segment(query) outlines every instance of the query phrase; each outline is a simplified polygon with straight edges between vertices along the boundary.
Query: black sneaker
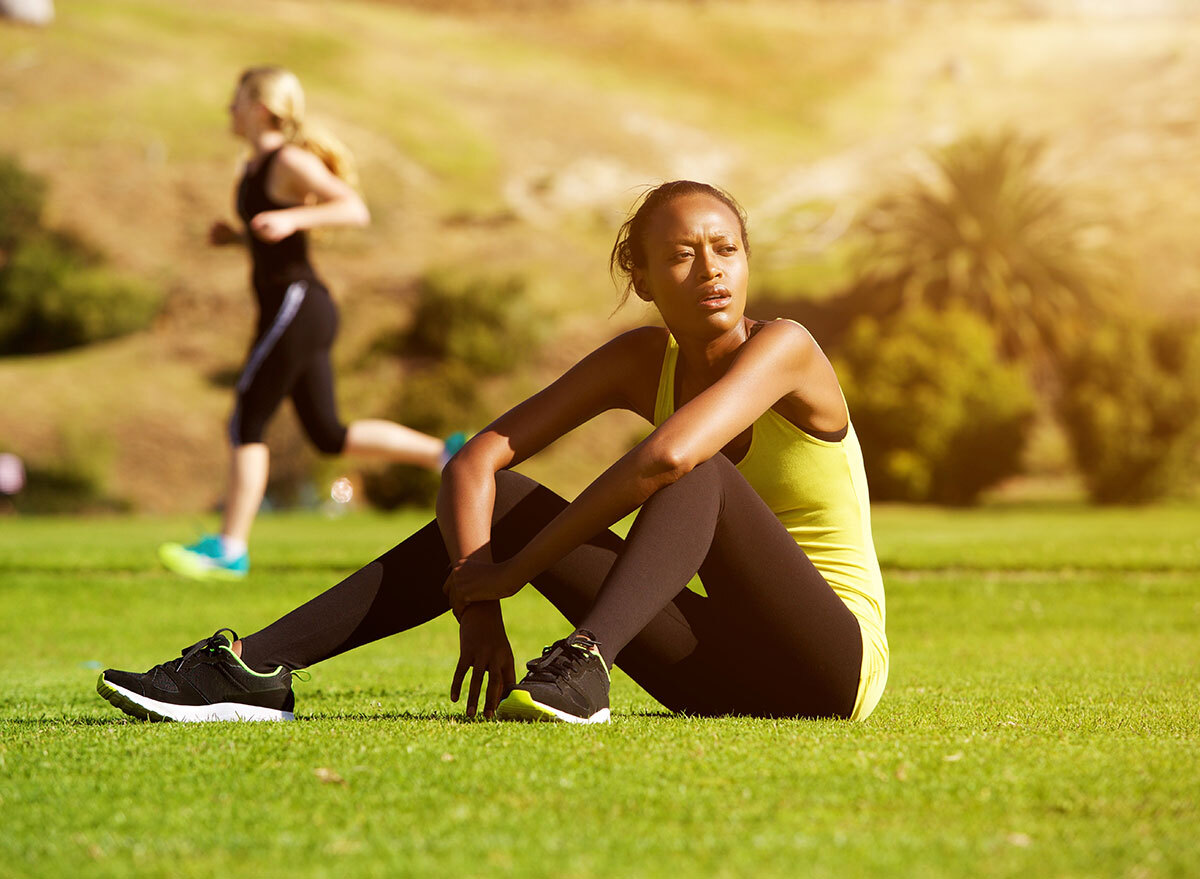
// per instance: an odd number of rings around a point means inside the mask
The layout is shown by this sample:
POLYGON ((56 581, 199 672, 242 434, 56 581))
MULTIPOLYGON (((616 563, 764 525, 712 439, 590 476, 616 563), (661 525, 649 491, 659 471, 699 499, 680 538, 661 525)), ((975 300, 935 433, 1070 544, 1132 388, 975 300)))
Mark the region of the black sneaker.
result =
POLYGON ((194 722, 237 720, 293 720, 294 696, 291 685, 291 672, 281 666, 269 673, 253 672, 233 651, 230 644, 238 638, 233 630, 221 629, 209 638, 184 649, 180 658, 156 666, 143 674, 108 669, 101 674, 97 683, 97 693, 128 715, 147 720, 194 722), (229 632, 233 639, 226 638, 223 632, 229 632))
POLYGON ((610 718, 609 698, 610 680, 607 666, 600 654, 599 645, 585 634, 576 633, 545 648, 542 656, 527 663, 528 673, 498 706, 496 717, 507 720, 558 721, 573 723, 607 723, 610 718))

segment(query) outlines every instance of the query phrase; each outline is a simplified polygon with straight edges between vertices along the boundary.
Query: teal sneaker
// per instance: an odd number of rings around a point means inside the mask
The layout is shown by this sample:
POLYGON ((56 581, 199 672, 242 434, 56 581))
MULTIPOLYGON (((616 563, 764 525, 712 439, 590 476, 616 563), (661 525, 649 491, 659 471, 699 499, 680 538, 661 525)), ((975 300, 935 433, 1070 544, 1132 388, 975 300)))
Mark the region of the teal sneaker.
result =
POLYGON ((457 431, 448 435, 444 441, 444 447, 440 457, 440 469, 443 469, 449 461, 466 443, 470 439, 470 435, 463 431, 457 431))
POLYGON ((228 559, 223 556, 222 542, 219 536, 209 535, 190 545, 171 543, 162 544, 158 551, 159 558, 168 569, 183 576, 198 580, 213 580, 234 581, 244 579, 250 568, 248 553, 244 553, 235 558, 228 559))

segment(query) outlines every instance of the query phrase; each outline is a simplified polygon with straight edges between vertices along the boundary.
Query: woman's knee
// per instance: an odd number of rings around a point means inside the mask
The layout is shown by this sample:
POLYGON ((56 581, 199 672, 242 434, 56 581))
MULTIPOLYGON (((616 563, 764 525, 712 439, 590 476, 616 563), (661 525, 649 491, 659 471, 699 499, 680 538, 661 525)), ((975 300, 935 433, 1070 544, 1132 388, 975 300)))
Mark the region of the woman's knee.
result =
POLYGON ((540 483, 522 474, 509 470, 500 470, 495 475, 496 493, 493 514, 493 521, 505 516, 515 507, 539 489, 547 491, 540 483))
POLYGON ((732 470, 736 475, 736 469, 723 454, 719 453, 711 458, 697 465, 684 475, 652 496, 649 502, 654 502, 657 497, 659 503, 667 502, 668 498, 675 496, 687 497, 689 503, 720 496, 723 482, 728 476, 727 470, 732 470))
POLYGON ((336 456, 342 453, 345 447, 348 429, 345 425, 337 424, 329 424, 313 429, 309 431, 310 440, 319 452, 326 455, 336 456))
POLYGON ((265 431, 265 422, 261 419, 252 417, 247 419, 238 407, 228 424, 228 438, 232 447, 236 448, 243 445, 262 442, 265 431))

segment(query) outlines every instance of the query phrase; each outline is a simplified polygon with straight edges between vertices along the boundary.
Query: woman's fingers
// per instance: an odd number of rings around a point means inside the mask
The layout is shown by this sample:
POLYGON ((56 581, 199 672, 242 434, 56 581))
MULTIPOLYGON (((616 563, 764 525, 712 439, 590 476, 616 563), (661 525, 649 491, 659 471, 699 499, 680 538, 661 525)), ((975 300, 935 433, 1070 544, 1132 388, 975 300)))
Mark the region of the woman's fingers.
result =
POLYGON ((506 682, 504 674, 501 668, 493 667, 489 672, 487 689, 485 698, 484 715, 488 718, 492 717, 501 700, 506 689, 506 682))
POLYGON ((450 694, 452 702, 458 702, 461 691, 461 686, 467 670, 470 668, 470 664, 466 662, 464 658, 460 657, 453 676, 450 694))
POLYGON ((486 674, 486 667, 478 663, 473 670, 468 693, 468 698, 466 706, 466 715, 469 717, 474 717, 477 711, 478 701, 482 687, 484 675, 486 674))
POLYGON ((505 693, 516 683, 514 668, 511 659, 494 660, 490 663, 481 662, 475 663, 460 659, 453 677, 450 694, 452 702, 458 702, 467 671, 472 670, 471 678, 464 708, 467 717, 473 717, 477 714, 480 695, 484 696, 483 717, 492 718, 505 693))
POLYGON ((502 675, 503 690, 507 691, 516 686, 517 681, 514 662, 511 652, 505 657, 502 675))

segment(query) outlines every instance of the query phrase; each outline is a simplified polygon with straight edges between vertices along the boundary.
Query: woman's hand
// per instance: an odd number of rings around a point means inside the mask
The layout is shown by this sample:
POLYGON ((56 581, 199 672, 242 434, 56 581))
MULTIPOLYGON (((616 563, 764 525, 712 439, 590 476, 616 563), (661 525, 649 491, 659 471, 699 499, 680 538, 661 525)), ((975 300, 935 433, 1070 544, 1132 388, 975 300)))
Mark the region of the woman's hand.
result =
POLYGON ((275 243, 284 239, 298 231, 298 227, 291 209, 282 209, 262 212, 254 216, 249 223, 250 230, 255 237, 267 243, 275 243))
POLYGON ((208 238, 210 244, 214 246, 223 246, 243 242, 243 236, 242 232, 223 220, 217 220, 210 226, 208 238))
POLYGON ((453 565, 442 589, 449 599, 454 612, 461 616, 471 603, 496 600, 509 597, 520 591, 524 583, 515 581, 509 566, 505 563, 496 564, 468 559, 461 559, 453 565))
POLYGON ((516 684, 513 654, 507 638, 499 603, 494 601, 473 604, 461 613, 460 621, 460 656, 453 678, 450 694, 452 701, 458 702, 462 684, 468 669, 473 669, 465 709, 466 717, 476 716, 479 695, 483 689, 483 679, 487 676, 483 713, 485 718, 491 718, 505 693, 516 684))

